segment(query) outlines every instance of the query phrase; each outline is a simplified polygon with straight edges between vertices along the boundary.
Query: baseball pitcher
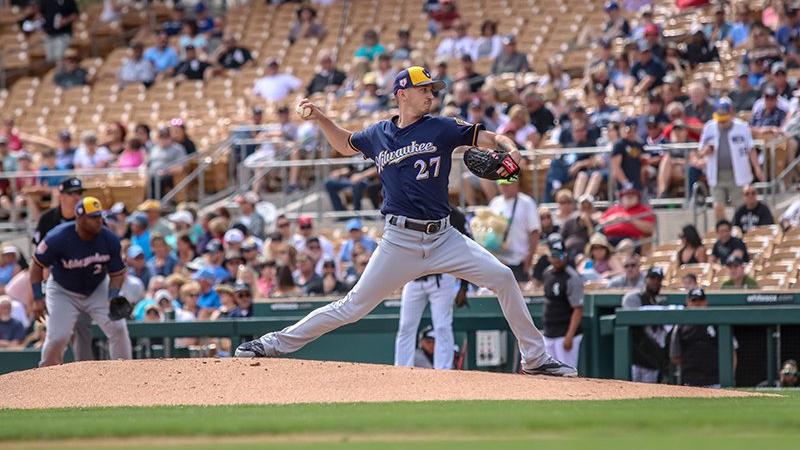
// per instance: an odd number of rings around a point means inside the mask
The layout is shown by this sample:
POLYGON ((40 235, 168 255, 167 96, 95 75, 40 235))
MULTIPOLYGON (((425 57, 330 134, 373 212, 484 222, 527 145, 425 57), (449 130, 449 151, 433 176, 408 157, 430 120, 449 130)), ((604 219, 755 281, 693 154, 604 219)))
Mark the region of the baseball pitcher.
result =
POLYGON ((446 273, 492 290, 497 296, 503 312, 519 343, 524 373, 557 376, 578 376, 575 369, 560 362, 546 352, 543 337, 534 324, 512 271, 485 249, 453 228, 449 221, 448 182, 453 150, 460 146, 475 146, 464 155, 467 167, 487 178, 509 178, 518 173, 520 155, 513 141, 507 137, 483 130, 481 124, 472 124, 456 119, 429 115, 435 92, 446 87, 442 80, 433 80, 423 67, 415 66, 399 72, 394 81, 393 91, 400 110, 399 116, 376 123, 364 130, 353 133, 338 126, 306 98, 298 107, 304 120, 315 120, 333 148, 344 155, 361 155, 374 161, 383 185, 384 201, 382 212, 386 219, 383 237, 359 281, 344 298, 315 310, 296 324, 240 345, 236 352, 239 357, 269 357, 294 352, 325 333, 364 317, 387 296, 410 281, 429 274, 446 273), (486 147, 496 148, 502 152, 486 151, 486 147))

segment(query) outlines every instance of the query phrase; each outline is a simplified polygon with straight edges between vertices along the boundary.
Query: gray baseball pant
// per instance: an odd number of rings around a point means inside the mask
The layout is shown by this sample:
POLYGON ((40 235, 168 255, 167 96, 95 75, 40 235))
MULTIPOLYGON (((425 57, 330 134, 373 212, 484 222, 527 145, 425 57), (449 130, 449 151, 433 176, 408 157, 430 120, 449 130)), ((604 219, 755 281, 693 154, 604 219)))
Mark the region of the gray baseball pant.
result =
POLYGON ((491 289, 497 296, 503 313, 519 343, 523 368, 534 369, 547 361, 543 336, 535 326, 518 285, 511 270, 478 244, 461 234, 449 225, 449 218, 442 219, 442 230, 436 233, 428 234, 403 228, 406 218, 397 216, 397 226, 388 223, 392 216, 387 216, 383 237, 378 248, 372 256, 361 278, 345 297, 313 311, 297 323, 279 331, 266 334, 260 338, 265 348, 267 356, 276 356, 296 351, 324 334, 346 324, 355 322, 365 316, 387 297, 409 281, 428 274, 448 273, 477 285, 491 289))
POLYGON ((109 283, 108 277, 88 296, 69 291, 60 286, 51 276, 47 283, 45 300, 48 312, 45 341, 42 350, 40 367, 62 364, 65 349, 69 342, 78 317, 81 312, 88 314, 100 327, 109 341, 111 359, 132 359, 132 348, 125 320, 112 321, 108 316, 109 312, 108 287, 109 283))
POLYGON ((401 295, 400 318, 395 343, 395 366, 414 367, 417 333, 426 305, 430 303, 431 319, 435 341, 433 363, 434 369, 452 369, 454 357, 454 337, 452 325, 453 317, 454 298, 460 285, 460 281, 448 273, 440 276, 432 275, 425 280, 414 280, 404 285, 401 295))
POLYGON ((93 360, 94 358, 94 353, 92 347, 92 342, 93 342, 91 329, 92 319, 90 315, 82 311, 78 316, 73 332, 71 343, 74 358, 76 361, 93 360))

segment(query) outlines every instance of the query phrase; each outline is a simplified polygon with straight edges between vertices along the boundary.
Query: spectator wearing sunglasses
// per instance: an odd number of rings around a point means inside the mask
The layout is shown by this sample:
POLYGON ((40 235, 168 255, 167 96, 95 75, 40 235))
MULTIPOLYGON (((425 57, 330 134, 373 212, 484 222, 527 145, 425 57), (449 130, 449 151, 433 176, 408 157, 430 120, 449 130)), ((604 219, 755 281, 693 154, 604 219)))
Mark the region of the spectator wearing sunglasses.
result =
POLYGON ((635 253, 626 257, 623 263, 624 273, 616 276, 610 280, 607 287, 611 289, 614 288, 630 288, 641 289, 644 285, 645 276, 640 269, 640 259, 639 255, 635 253))
POLYGON ((735 212, 733 222, 734 225, 739 227, 743 233, 746 233, 755 227, 774 224, 774 218, 768 206, 758 200, 756 189, 751 185, 747 184, 742 190, 743 194, 744 202, 735 212))
POLYGON ((229 312, 228 317, 233 318, 238 318, 251 317, 253 314, 252 308, 253 296, 252 290, 249 284, 241 282, 237 282, 233 287, 236 304, 235 308, 229 312))

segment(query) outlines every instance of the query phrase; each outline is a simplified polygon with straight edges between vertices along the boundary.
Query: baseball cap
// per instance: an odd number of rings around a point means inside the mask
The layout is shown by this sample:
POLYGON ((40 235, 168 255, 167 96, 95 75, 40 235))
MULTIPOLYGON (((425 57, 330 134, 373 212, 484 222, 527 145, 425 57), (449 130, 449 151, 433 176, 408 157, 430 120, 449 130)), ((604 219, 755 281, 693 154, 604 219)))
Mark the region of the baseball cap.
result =
POLYGON ((737 69, 737 77, 749 76, 749 68, 745 65, 739 65, 737 69))
POLYGON ((19 254, 19 253, 16 247, 12 245, 6 245, 2 247, 2 254, 19 254))
POLYGON ((206 267, 205 266, 192 275, 192 280, 205 280, 214 281, 216 278, 214 271, 210 268, 206 267))
POLYGON ((658 26, 652 23, 648 23, 644 28, 644 33, 645 35, 650 34, 659 34, 659 31, 658 26))
POLYGON ((159 289, 154 295, 154 300, 158 303, 165 300, 167 301, 171 301, 172 300, 171 295, 169 291, 165 289, 159 289))
POLYGON ((236 282, 233 286, 233 290, 236 292, 246 291, 249 292, 251 291, 251 288, 249 284, 244 282, 236 282))
POLYGON ((224 258, 224 262, 227 263, 228 261, 235 260, 243 260, 242 254, 238 251, 232 250, 230 250, 225 253, 224 258))
POLYGON ((690 299, 705 299, 706 297, 704 290, 701 288, 694 288, 688 291, 687 298, 690 299))
POLYGON ((64 193, 70 193, 77 192, 79 193, 84 191, 81 180, 74 177, 65 179, 60 185, 59 188, 59 192, 64 193))
POLYGON ((738 266, 743 265, 744 261, 740 256, 736 255, 731 255, 726 261, 726 265, 729 266, 738 266))
POLYGON ((605 4, 604 9, 607 12, 613 10, 618 10, 619 6, 617 2, 615 1, 610 1, 605 4))
POLYGON ((236 199, 237 203, 244 203, 257 204, 259 200, 258 196, 255 192, 249 191, 239 196, 238 195, 236 199))
POLYGON ((71 134, 68 130, 64 130, 60 132, 59 132, 58 136, 59 140, 71 140, 71 134))
POLYGON ((136 223, 143 227, 148 227, 148 221, 147 217, 144 213, 140 212, 136 212, 128 217, 126 221, 129 223, 136 223))
POLYGON ((134 259, 140 256, 144 257, 144 251, 142 247, 138 245, 132 245, 128 248, 127 253, 127 257, 130 258, 134 259))
POLYGON ((75 214, 79 217, 83 216, 96 217, 102 216, 103 212, 103 208, 100 200, 94 197, 87 196, 82 199, 75 207, 75 214))
POLYGON ((0 144, 8 144, 8 140, 7 137, 0 135, 0 144))
POLYGON ((260 245, 259 241, 255 238, 251 236, 250 236, 242 242, 242 246, 241 247, 242 251, 247 251, 258 250, 260 246, 260 245))
POLYGON ((119 214, 123 214, 123 213, 127 215, 128 213, 126 205, 122 202, 115 202, 111 207, 109 211, 113 214, 115 215, 119 214))
POLYGON ((632 117, 628 117, 624 120, 623 124, 626 126, 637 126, 638 124, 636 118, 632 117))
POLYGON ((649 43, 646 41, 642 40, 637 43, 637 47, 640 52, 649 52, 651 49, 649 43))
POLYGON ((346 230, 348 231, 357 230, 361 230, 363 227, 362 221, 358 218, 354 218, 349 220, 346 224, 346 230))
POLYGON ((763 96, 766 97, 777 97, 778 93, 776 88, 772 85, 766 85, 763 91, 763 96))
POLYGON ((393 92, 396 94, 399 90, 413 87, 432 86, 435 92, 446 88, 446 83, 441 80, 433 80, 429 72, 424 68, 420 66, 413 66, 399 72, 394 79, 393 92))
POLYGON ((222 251, 223 247, 222 242, 221 242, 217 239, 212 239, 206 244, 205 249, 206 252, 218 252, 222 251))
POLYGON ((565 255, 565 251, 564 244, 562 239, 559 238, 562 236, 558 235, 559 239, 548 240, 548 246, 550 251, 550 255, 554 258, 559 259, 564 259, 565 255))
POLYGON ((313 219, 309 216, 300 216, 297 220, 298 226, 302 227, 305 226, 312 226, 313 224, 313 219))
POLYGON ((189 211, 185 210, 179 210, 168 216, 168 220, 174 223, 181 223, 189 225, 193 225, 193 219, 192 215, 189 211))
POLYGON ((715 103, 715 111, 720 112, 729 112, 733 110, 732 100, 728 97, 722 97, 715 103))
POLYGON ((241 230, 233 228, 227 231, 224 235, 223 239, 225 242, 237 244, 241 243, 245 238, 244 234, 241 230))
POLYGON ((785 74, 787 71, 786 65, 781 61, 777 61, 772 64, 770 70, 773 75, 779 72, 783 72, 785 74))
POLYGON ((148 199, 143 202, 137 207, 137 211, 141 211, 143 212, 147 211, 156 210, 161 211, 161 204, 159 200, 152 199, 148 199))
POLYGON ((790 359, 785 361, 781 369, 780 374, 797 374, 798 370, 798 365, 796 361, 797 360, 790 359))
POLYGON ((656 266, 652 266, 647 272, 646 277, 650 278, 650 277, 662 279, 664 278, 664 272, 663 268, 656 266))

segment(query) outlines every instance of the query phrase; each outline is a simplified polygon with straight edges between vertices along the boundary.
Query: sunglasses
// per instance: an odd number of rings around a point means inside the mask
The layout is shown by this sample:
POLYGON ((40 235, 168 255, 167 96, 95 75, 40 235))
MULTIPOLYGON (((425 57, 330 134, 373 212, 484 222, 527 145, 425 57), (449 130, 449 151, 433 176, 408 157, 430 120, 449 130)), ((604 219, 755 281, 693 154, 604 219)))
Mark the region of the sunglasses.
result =
POLYGON ((625 263, 624 268, 635 268, 639 266, 636 264, 626 264, 625 263))
POLYGON ((300 225, 299 228, 302 229, 310 229, 313 227, 310 225, 300 225))
POLYGON ((236 296, 238 298, 250 298, 251 296, 251 294, 247 292, 239 292, 241 293, 237 293, 236 296))
POLYGON ((278 228, 282 228, 289 227, 290 225, 290 223, 286 222, 282 223, 278 223, 277 226, 278 228))
POLYGON ((568 200, 564 200, 566 201, 558 201, 558 204, 572 204, 572 201, 568 200))
POLYGON ((754 191, 748 191, 744 193, 744 195, 749 196, 755 196, 756 194, 756 192, 754 191))
POLYGON ((189 297, 198 297, 200 296, 199 292, 187 292, 189 293, 184 294, 189 297))

